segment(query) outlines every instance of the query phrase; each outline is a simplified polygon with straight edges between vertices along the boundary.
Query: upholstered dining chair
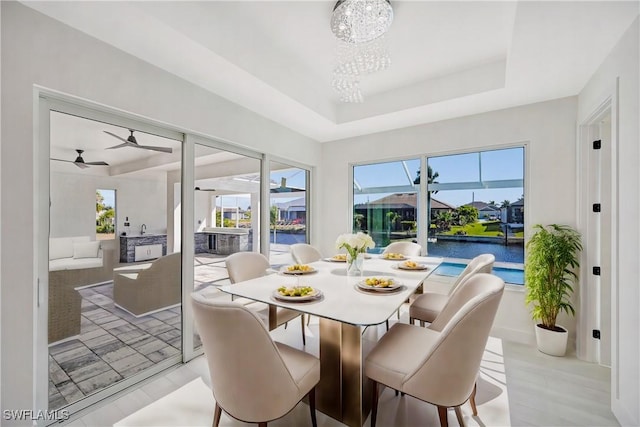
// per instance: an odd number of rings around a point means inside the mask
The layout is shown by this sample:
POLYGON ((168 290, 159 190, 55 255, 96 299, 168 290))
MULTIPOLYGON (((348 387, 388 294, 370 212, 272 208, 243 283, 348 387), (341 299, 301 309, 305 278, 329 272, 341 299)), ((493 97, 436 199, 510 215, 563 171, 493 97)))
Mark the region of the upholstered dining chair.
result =
POLYGON ((209 300, 196 293, 192 293, 192 302, 195 320, 202 342, 209 369, 213 395, 216 402, 214 413, 213 427, 217 427, 223 411, 235 419, 264 426, 269 422, 285 415, 298 404, 303 397, 308 396, 312 425, 316 427, 315 402, 315 388, 320 378, 320 362, 316 357, 286 345, 273 341, 266 327, 255 313, 244 306, 234 302, 209 300))
MULTIPOLYGON (((233 284, 267 275, 270 267, 269 261, 263 254, 256 252, 238 252, 228 256, 225 261, 226 267, 228 271, 230 282, 233 284)), ((302 337, 303 344, 306 345, 304 316, 298 311, 278 307, 276 311, 276 324, 279 326, 288 322, 299 316, 301 317, 302 337)), ((243 299, 238 302, 244 305, 249 305, 255 302, 243 299)))
MULTIPOLYGON (((422 246, 416 243, 404 241, 400 242, 394 242, 389 244, 382 253, 383 256, 386 253, 392 253, 401 254, 408 257, 413 256, 420 256, 422 252, 422 246)), ((400 313, 398 309, 396 312, 398 320, 400 319, 400 313)), ((387 319, 386 324, 386 329, 389 330, 389 322, 387 319)))
POLYGON ((304 264, 313 262, 318 261, 322 259, 322 255, 317 249, 310 245, 305 243, 298 243, 290 246, 290 252, 295 262, 299 264, 304 264))
POLYGON ((409 312, 409 323, 413 324, 415 320, 419 320, 422 327, 426 322, 430 323, 434 321, 458 286, 462 284, 466 278, 473 274, 480 273, 491 273, 495 260, 495 256, 491 254, 481 254, 471 260, 464 270, 459 275, 447 294, 443 294, 434 292, 426 292, 418 296, 410 303, 409 312))
POLYGON ((504 289, 504 281, 496 276, 480 272, 465 280, 448 301, 438 318, 427 328, 412 325, 397 323, 384 335, 368 355, 365 362, 365 375, 373 381, 371 427, 375 427, 379 389, 381 384, 437 406, 441 427, 448 427, 447 409, 453 407, 460 425, 465 426, 460 408, 474 392, 478 372, 491 327, 504 289))
POLYGON ((411 242, 403 241, 401 242, 395 242, 391 243, 384 249, 383 254, 388 253, 394 253, 401 254, 407 256, 420 256, 422 251, 421 245, 411 242))

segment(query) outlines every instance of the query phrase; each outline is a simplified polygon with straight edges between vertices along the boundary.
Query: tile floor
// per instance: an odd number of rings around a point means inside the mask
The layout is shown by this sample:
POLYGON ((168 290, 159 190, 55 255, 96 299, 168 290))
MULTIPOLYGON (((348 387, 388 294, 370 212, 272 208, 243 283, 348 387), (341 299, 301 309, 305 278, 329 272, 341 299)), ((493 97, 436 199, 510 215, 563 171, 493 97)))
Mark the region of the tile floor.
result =
MULTIPOLYGON (((80 337, 49 346, 49 409, 54 410, 76 401, 172 356, 179 354, 181 349, 181 307, 175 307, 146 316, 136 317, 117 307, 113 303, 112 283, 78 290, 82 297, 81 320, 81 332, 80 337)), ((227 283, 228 276, 224 263, 226 257, 204 254, 196 257, 194 269, 195 281, 195 289, 227 283)), ((199 346, 199 339, 196 335, 195 341, 199 346)))
MULTIPOLYGON (((608 368, 578 360, 573 353, 561 358, 544 355, 531 346, 503 341, 501 362, 495 370, 483 368, 482 373, 507 384, 510 413, 508 417, 511 426, 619 426, 610 409, 609 376, 608 368)), ((69 426, 109 426, 138 411, 199 377, 208 384, 208 369, 204 357, 199 357, 188 363, 167 371, 115 396, 110 400, 78 414, 65 424, 69 426)), ((299 325, 296 321, 289 329, 279 328, 272 332, 276 338, 294 346, 299 340, 299 325)), ((382 427, 413 426, 405 408, 392 415, 382 427)), ((307 332, 307 351, 313 354, 318 350, 314 338, 317 331, 317 319, 312 318, 311 325, 307 332)), ((300 425, 307 425, 308 410, 301 410, 300 414, 288 419, 303 420, 300 425)), ((325 421, 318 424, 325 427, 342 425, 324 416, 325 421)), ((407 312, 403 311, 401 321, 407 322, 407 312)), ((246 425, 226 420, 229 425, 246 425)), ((288 425, 284 418, 276 425, 288 425)), ((482 413, 475 421, 481 426, 482 413)), ((414 410, 421 411, 418 406, 414 410)))

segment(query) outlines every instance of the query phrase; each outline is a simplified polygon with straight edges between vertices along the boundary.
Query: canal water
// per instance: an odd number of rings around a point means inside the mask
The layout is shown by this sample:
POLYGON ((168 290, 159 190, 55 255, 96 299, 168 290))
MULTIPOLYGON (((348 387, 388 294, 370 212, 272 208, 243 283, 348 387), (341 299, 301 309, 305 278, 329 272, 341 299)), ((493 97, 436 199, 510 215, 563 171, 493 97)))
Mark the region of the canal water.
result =
POLYGON ((435 243, 428 243, 427 250, 429 256, 436 256, 450 258, 472 259, 478 255, 485 253, 490 253, 494 255, 497 262, 524 263, 524 250, 523 245, 514 244, 506 246, 501 244, 489 243, 468 242, 448 241, 438 241, 435 243))

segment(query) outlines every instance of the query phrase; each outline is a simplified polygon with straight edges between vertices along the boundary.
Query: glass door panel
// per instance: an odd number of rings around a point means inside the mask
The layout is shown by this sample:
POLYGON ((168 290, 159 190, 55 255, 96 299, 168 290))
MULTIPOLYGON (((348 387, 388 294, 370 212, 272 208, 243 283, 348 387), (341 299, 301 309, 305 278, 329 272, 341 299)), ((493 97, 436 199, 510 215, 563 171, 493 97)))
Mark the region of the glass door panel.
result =
MULTIPOLYGON (((226 257, 236 252, 249 251, 259 251, 260 223, 260 160, 209 146, 195 143, 194 196, 194 238, 194 276, 193 291, 204 291, 208 295, 228 299, 227 295, 218 291, 218 287, 229 283, 225 262, 226 257)), ((194 350, 202 345, 194 327, 194 350)))
POLYGON ((50 217, 48 311, 49 410, 55 410, 73 404, 161 364, 179 360, 181 352, 181 259, 167 243, 167 232, 173 219, 167 208, 170 188, 166 178, 171 174, 180 174, 181 142, 140 131, 52 111, 50 115, 50 217), (138 144, 157 148, 153 150, 138 148, 128 141, 133 136, 138 144))
POLYGON ((297 243, 309 243, 307 223, 308 215, 308 192, 309 170, 271 161, 270 166, 270 260, 272 264, 282 264, 290 261, 289 252, 291 245, 297 243))

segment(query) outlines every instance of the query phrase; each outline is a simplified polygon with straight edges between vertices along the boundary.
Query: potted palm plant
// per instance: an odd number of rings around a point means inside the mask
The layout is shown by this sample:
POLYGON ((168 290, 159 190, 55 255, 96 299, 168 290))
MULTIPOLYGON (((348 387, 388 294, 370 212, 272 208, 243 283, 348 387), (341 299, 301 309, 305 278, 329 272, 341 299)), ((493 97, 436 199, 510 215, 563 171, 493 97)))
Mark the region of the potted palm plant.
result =
POLYGON ((570 226, 554 224, 543 226, 538 224, 534 226, 535 232, 527 243, 527 259, 525 265, 525 284, 527 291, 525 302, 532 305, 532 319, 541 321, 535 327, 538 350, 544 353, 556 356, 563 356, 566 351, 568 335, 566 328, 556 324, 557 315, 562 311, 570 315, 576 315, 570 300, 573 290, 578 278, 576 270, 579 266, 579 253, 582 249, 580 233, 570 226))

